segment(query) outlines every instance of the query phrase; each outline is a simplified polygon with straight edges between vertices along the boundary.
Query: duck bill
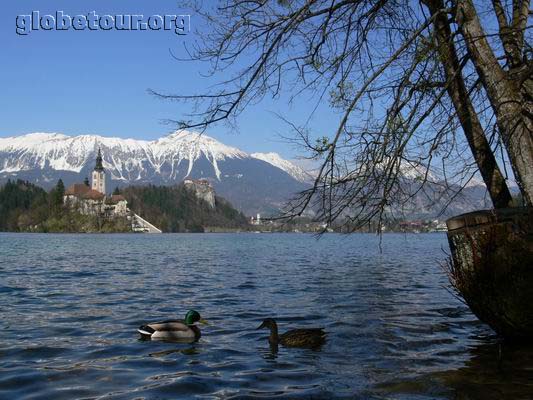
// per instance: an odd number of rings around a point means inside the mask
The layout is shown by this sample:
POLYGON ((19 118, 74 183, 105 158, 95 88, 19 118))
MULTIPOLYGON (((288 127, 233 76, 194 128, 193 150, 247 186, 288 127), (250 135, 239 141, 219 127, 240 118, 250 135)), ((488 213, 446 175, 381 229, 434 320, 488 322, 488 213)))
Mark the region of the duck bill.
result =
POLYGON ((200 319, 198 322, 203 325, 209 325, 208 321, 204 319, 200 319))
POLYGON ((265 326, 265 324, 263 323, 258 327, 257 326, 256 330, 259 330, 264 328, 265 326))

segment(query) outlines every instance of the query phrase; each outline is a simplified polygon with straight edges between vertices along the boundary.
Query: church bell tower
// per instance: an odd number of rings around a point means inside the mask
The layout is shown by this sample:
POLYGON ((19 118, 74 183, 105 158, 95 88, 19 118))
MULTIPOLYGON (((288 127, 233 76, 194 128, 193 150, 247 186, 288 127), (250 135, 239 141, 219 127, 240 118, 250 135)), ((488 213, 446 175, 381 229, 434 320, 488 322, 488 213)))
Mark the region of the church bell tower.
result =
POLYGON ((94 169, 92 173, 92 189, 97 191, 105 195, 106 194, 105 179, 105 171, 103 167, 101 151, 99 147, 98 152, 96 159, 96 164, 94 169))

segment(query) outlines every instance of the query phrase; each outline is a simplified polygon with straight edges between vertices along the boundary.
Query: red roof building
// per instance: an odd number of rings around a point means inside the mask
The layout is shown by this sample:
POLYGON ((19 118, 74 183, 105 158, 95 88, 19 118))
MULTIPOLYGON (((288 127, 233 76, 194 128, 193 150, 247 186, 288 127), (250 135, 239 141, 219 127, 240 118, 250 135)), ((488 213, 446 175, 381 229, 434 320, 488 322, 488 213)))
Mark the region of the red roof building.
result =
POLYGON ((120 195, 112 195, 111 197, 111 201, 114 203, 118 203, 119 201, 123 201, 127 200, 123 196, 119 194, 120 195))
POLYGON ((73 196, 81 199, 92 200, 103 200, 105 196, 101 193, 97 191, 92 189, 84 184, 74 184, 69 187, 65 192, 65 196, 73 196))
POLYGON ((85 193, 90 190, 91 190, 90 187, 84 184, 73 184, 66 190, 64 194, 67 196, 74 196, 81 197, 81 195, 85 193))

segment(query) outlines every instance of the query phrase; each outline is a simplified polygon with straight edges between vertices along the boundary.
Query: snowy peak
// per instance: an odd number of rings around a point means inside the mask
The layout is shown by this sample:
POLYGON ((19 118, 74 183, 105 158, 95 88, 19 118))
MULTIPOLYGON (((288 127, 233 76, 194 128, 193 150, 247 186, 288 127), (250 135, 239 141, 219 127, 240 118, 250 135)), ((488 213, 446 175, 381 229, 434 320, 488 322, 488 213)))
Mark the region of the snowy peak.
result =
POLYGON ((97 149, 101 148, 104 155, 104 167, 110 170, 113 178, 123 180, 130 180, 134 169, 136 176, 140 179, 139 169, 150 167, 159 172, 165 165, 172 171, 183 161, 188 162, 187 175, 191 172, 195 162, 202 157, 206 158, 212 166, 218 179, 220 179, 220 172, 217 162, 229 158, 245 158, 247 154, 235 148, 225 145, 211 137, 199 133, 182 130, 154 141, 149 141, 92 135, 69 136, 56 133, 31 133, 23 136, 0 138, 0 154, 4 155, 0 160, 0 173, 9 173, 37 168, 41 169, 48 168, 59 171, 67 171, 79 173, 85 165, 91 162, 97 149))
POLYGON ((414 180, 426 180, 433 183, 438 182, 436 175, 432 172, 431 168, 419 163, 406 162, 402 161, 400 165, 399 171, 402 176, 409 179, 414 180))
POLYGON ((287 160, 282 158, 278 153, 270 152, 268 153, 253 153, 249 155, 252 157, 261 160, 270 164, 284 171, 297 180, 301 182, 309 182, 313 180, 312 176, 301 168, 291 162, 287 160))
POLYGON ((236 148, 228 146, 207 135, 196 132, 181 130, 182 131, 177 131, 165 137, 149 143, 153 150, 163 152, 169 150, 178 150, 188 152, 193 155, 199 152, 213 156, 217 159, 232 158, 240 158, 247 157, 248 155, 236 148))

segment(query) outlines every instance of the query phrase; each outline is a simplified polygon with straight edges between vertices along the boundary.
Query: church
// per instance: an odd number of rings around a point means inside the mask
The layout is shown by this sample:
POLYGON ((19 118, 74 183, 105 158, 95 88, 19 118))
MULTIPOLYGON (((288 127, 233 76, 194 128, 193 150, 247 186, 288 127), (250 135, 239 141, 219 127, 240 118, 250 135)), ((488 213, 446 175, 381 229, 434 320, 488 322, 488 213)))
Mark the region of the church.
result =
POLYGON ((114 195, 108 196, 106 193, 106 174, 100 149, 98 149, 95 166, 92 173, 92 181, 89 187, 88 179, 84 183, 71 185, 65 192, 64 197, 64 204, 76 209, 83 214, 90 215, 96 215, 111 218, 117 216, 125 217, 129 215, 126 199, 121 195, 114 195))

